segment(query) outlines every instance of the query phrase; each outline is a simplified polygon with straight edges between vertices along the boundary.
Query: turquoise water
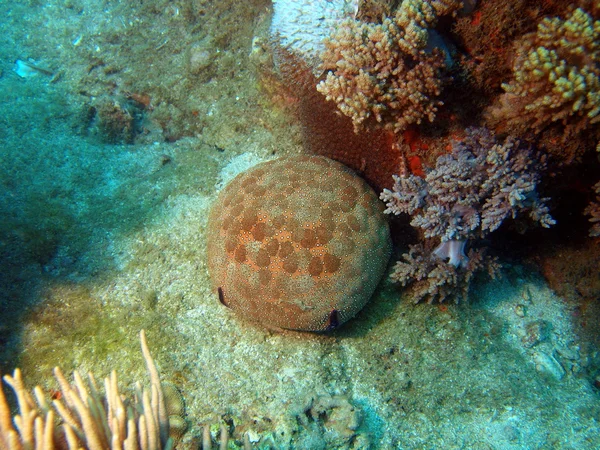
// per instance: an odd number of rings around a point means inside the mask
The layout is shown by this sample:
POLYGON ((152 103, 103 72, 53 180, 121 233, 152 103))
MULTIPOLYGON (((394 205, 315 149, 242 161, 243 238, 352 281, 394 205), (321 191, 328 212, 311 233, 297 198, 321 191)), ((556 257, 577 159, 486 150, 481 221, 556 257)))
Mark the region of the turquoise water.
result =
POLYGON ((303 152, 302 125, 293 111, 295 100, 275 85, 265 67, 270 64, 267 46, 272 8, 271 1, 232 2, 196 1, 116 2, 66 1, 0 3, 0 183, 0 367, 3 374, 21 366, 28 386, 56 390, 51 369, 91 371, 102 378, 115 368, 125 392, 147 379, 137 337, 143 327, 163 380, 175 384, 184 396, 189 427, 178 448, 197 448, 204 425, 228 425, 233 436, 230 448, 241 448, 244 434, 256 448, 325 449, 368 448, 599 449, 600 433, 597 279, 597 243, 580 236, 572 240, 553 238, 554 259, 532 254, 502 252, 503 276, 499 279, 476 278, 467 303, 414 306, 405 291, 386 280, 360 315, 329 335, 270 331, 246 322, 221 305, 210 286, 205 257, 207 214, 220 188, 234 173, 268 158, 303 152), (573 264, 589 274, 580 282, 547 269, 574 254, 573 264), (574 245, 596 253, 572 253, 574 245), (582 295, 571 295, 568 286, 575 286, 582 295))

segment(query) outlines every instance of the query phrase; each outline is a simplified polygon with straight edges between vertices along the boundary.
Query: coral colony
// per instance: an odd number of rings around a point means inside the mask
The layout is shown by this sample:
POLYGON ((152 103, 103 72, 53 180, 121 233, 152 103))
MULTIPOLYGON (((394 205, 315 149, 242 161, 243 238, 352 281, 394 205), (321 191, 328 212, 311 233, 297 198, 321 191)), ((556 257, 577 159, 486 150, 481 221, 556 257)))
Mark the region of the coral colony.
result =
POLYGON ((513 65, 513 79, 501 85, 506 92, 501 96, 491 111, 491 123, 505 122, 510 132, 516 135, 522 134, 531 128, 542 137, 549 151, 559 158, 570 161, 584 152, 586 145, 567 145, 568 139, 579 143, 582 130, 593 129, 593 142, 589 146, 597 145, 599 134, 596 125, 600 119, 600 44, 598 37, 600 30, 600 21, 594 21, 588 13, 578 7, 565 21, 558 17, 544 18, 538 26, 536 32, 525 37, 517 43, 516 58, 513 65))
MULTIPOLYGON (((355 14, 351 16, 347 2, 316 2, 307 0, 299 2, 276 1, 272 34, 292 53, 302 59, 307 52, 287 31, 297 29, 294 17, 319 5, 328 25, 303 28, 311 37, 310 65, 319 60, 322 74, 315 82, 316 88, 350 123, 356 135, 385 130, 392 145, 374 147, 372 155, 361 153, 362 165, 354 168, 365 172, 371 184, 387 186, 381 179, 373 179, 368 159, 385 160, 379 153, 396 154, 397 167, 393 188, 382 190, 381 199, 387 203, 387 214, 411 215, 411 225, 421 231, 424 241, 412 246, 395 267, 391 279, 409 287, 414 302, 425 299, 429 302, 466 294, 471 277, 475 271, 486 268, 491 275, 496 275, 499 265, 478 246, 480 239, 498 229, 505 220, 528 215, 532 222, 547 228, 555 223, 537 190, 547 165, 565 166, 577 161, 591 149, 600 147, 599 119, 600 115, 600 21, 594 20, 600 6, 593 2, 580 2, 587 7, 549 5, 545 10, 561 12, 561 17, 544 16, 523 6, 523 11, 541 16, 536 27, 525 24, 518 25, 531 31, 512 39, 502 36, 488 39, 489 45, 504 46, 501 51, 514 56, 503 63, 505 68, 476 67, 460 55, 446 31, 436 30, 441 21, 459 23, 453 30, 455 40, 463 39, 467 54, 471 45, 480 45, 479 51, 485 55, 496 50, 469 41, 482 17, 492 13, 484 3, 447 0, 404 0, 394 9, 389 2, 357 2, 355 14), (493 97, 484 100, 488 106, 479 118, 463 116, 461 121, 479 127, 464 129, 446 119, 447 135, 445 144, 436 143, 434 136, 429 140, 435 152, 424 172, 419 166, 409 174, 405 167, 413 146, 406 136, 418 136, 426 123, 437 121, 442 105, 442 92, 451 80, 465 76, 456 70, 471 71, 475 67, 497 78, 493 97), (291 9, 298 13, 285 16, 280 13, 291 9)), ((598 236, 599 203, 598 196, 583 212, 591 217, 591 236, 598 236)), ((348 137, 347 153, 354 152, 359 138, 348 137)), ((352 161, 352 157, 342 153, 341 160, 352 161)), ((325 146, 321 141, 314 151, 319 152, 325 146)), ((473 71, 472 79, 486 76, 473 71)), ((442 125, 435 133, 445 133, 442 125)))
POLYGON ((462 3, 458 1, 432 2, 428 3, 412 0, 403 2, 393 18, 385 18, 381 24, 365 23, 350 19, 344 20, 325 43, 326 48, 322 56, 324 69, 329 70, 325 79, 318 84, 317 90, 325 95, 327 99, 335 102, 342 113, 351 118, 356 132, 368 120, 373 119, 384 127, 397 132, 403 131, 408 125, 421 123, 423 117, 432 122, 441 103, 437 98, 441 93, 442 69, 445 64, 445 53, 438 48, 428 49, 428 44, 433 40, 427 28, 434 26, 440 16, 449 14, 461 7, 462 3))
POLYGON ((526 211, 530 218, 544 227, 549 227, 555 223, 548 211, 543 199, 539 199, 535 189, 540 180, 539 170, 545 167, 544 161, 533 158, 532 151, 510 138, 503 143, 498 142, 488 129, 467 129, 467 136, 462 140, 454 143, 451 153, 438 158, 435 169, 428 170, 424 178, 415 175, 395 176, 393 190, 385 189, 380 196, 387 206, 385 213, 399 215, 404 213, 412 215, 411 225, 422 230, 425 238, 440 240, 439 245, 428 254, 423 243, 413 247, 395 267, 391 278, 405 285, 417 282, 413 298, 418 301, 425 296, 431 301, 437 298, 441 301, 456 287, 468 288, 468 281, 474 271, 485 266, 494 271, 493 262, 486 259, 480 249, 471 250, 468 257, 465 253, 467 242, 480 238, 497 229, 506 218, 513 218, 526 211))

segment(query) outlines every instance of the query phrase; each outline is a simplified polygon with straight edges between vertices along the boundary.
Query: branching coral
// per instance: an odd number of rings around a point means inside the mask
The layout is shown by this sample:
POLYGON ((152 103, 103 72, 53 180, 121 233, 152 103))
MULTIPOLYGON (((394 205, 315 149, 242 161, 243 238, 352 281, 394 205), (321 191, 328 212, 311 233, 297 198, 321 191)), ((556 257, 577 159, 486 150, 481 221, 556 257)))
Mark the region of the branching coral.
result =
POLYGON ((411 124, 418 124, 425 118, 432 122, 441 102, 437 100, 441 90, 441 71, 444 66, 444 55, 440 49, 427 50, 431 33, 428 28, 435 26, 439 16, 452 13, 461 7, 461 2, 453 0, 439 0, 428 2, 421 0, 405 0, 393 18, 385 18, 381 24, 365 23, 347 18, 325 43, 326 48, 322 57, 324 69, 331 70, 317 88, 327 99, 335 102, 342 113, 351 118, 356 132, 369 120, 373 119, 386 129, 399 132, 411 124))
POLYGON ((594 187, 595 192, 597 195, 596 200, 590 203, 584 212, 587 215, 591 216, 589 220, 592 224, 589 232, 590 236, 596 237, 600 236, 600 181, 594 187))
MULTIPOLYGON (((517 43, 516 55, 513 67, 513 80, 502 85, 506 93, 500 98, 500 106, 492 109, 492 120, 505 120, 513 131, 521 133, 532 127, 537 134, 556 122, 565 128, 552 134, 562 133, 562 143, 600 121, 600 21, 594 21, 591 15, 579 8, 574 10, 566 20, 556 17, 543 19, 538 26, 537 32, 529 34, 517 43)), ((565 159, 570 160, 573 155, 566 154, 565 159)), ((582 152, 583 148, 569 152, 582 152)), ((557 150, 558 153, 568 153, 564 150, 557 150)))
POLYGON ((138 385, 134 402, 124 401, 119 392, 116 373, 105 379, 105 395, 101 394, 94 377, 90 374, 87 384, 78 372, 74 373, 75 384, 70 384, 58 367, 53 371, 60 386, 60 392, 50 405, 39 386, 34 389, 35 401, 26 389, 20 371, 16 369, 13 376, 5 376, 4 380, 15 391, 20 413, 11 421, 9 408, 3 392, 0 387, 0 448, 14 450, 40 448, 74 449, 79 448, 102 449, 114 448, 139 449, 171 449, 175 441, 169 435, 171 431, 180 433, 186 428, 184 419, 176 415, 169 416, 165 391, 160 381, 157 369, 149 352, 144 331, 140 335, 142 350, 151 378, 151 392, 138 385))
POLYGON ((439 285, 455 287, 468 282, 472 272, 493 262, 472 249, 468 258, 465 254, 465 246, 469 239, 480 238, 497 229, 506 218, 514 218, 523 211, 528 212, 531 219, 545 227, 555 224, 543 200, 537 197, 536 187, 540 179, 539 171, 545 167, 544 160, 536 161, 529 149, 520 146, 518 141, 509 138, 502 144, 486 129, 468 129, 465 139, 454 143, 451 153, 438 158, 435 168, 429 171, 424 179, 414 175, 400 177, 396 176, 393 191, 385 189, 380 196, 387 206, 386 213, 401 214, 406 213, 412 215, 411 225, 422 229, 425 238, 439 238, 442 242, 429 254, 421 247, 414 247, 396 267, 393 278, 405 285, 412 279, 416 281, 427 280, 428 287, 421 288, 416 301, 424 296, 444 298, 450 288, 440 292, 439 285), (463 269, 463 275, 457 276, 449 273, 463 269))
POLYGON ((443 302, 446 298, 451 297, 466 299, 471 280, 476 272, 483 270, 487 270, 490 277, 495 278, 501 268, 495 258, 487 256, 484 249, 470 249, 463 265, 459 268, 453 264, 437 257, 435 253, 427 249, 425 244, 411 245, 408 253, 403 254, 402 259, 396 263, 390 278, 403 286, 409 286, 411 299, 415 304, 426 298, 428 303, 436 301, 443 302))

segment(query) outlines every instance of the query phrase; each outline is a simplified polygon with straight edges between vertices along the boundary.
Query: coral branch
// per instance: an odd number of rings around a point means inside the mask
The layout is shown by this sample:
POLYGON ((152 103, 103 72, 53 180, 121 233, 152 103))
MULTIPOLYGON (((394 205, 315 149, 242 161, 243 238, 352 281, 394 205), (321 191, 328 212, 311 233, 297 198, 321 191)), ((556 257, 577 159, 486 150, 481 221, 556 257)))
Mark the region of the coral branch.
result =
POLYGON ((545 169, 545 159, 536 161, 530 150, 519 146, 519 142, 511 138, 500 144, 487 129, 467 129, 467 137, 462 141, 454 143, 452 153, 438 158, 435 169, 429 171, 424 180, 412 174, 407 177, 394 177, 395 184, 392 191, 385 189, 380 197, 387 205, 386 213, 407 213, 413 215, 411 225, 423 229, 426 238, 440 237, 442 241, 461 240, 482 236, 497 229, 506 218, 515 218, 520 211, 528 211, 531 218, 545 227, 555 224, 543 199, 539 199, 535 190, 540 178, 539 171, 545 169))
POLYGON ((467 298, 470 282, 475 273, 481 270, 487 270, 491 278, 495 278, 499 274, 500 266, 495 259, 485 255, 484 249, 471 249, 468 253, 461 268, 439 258, 423 244, 410 245, 409 252, 402 255, 402 260, 397 262, 390 276, 391 280, 409 288, 409 296, 415 304, 425 299, 430 304, 436 301, 442 302, 449 297, 453 297, 457 300, 467 298))
MULTIPOLYGON (((542 199, 537 198, 536 188, 540 180, 539 172, 545 168, 545 159, 536 160, 529 149, 520 146, 518 141, 509 138, 503 143, 497 141, 488 129, 468 129, 465 139, 454 143, 451 153, 438 158, 435 168, 427 172, 424 179, 414 175, 402 177, 395 176, 393 190, 384 189, 380 197, 387 205, 386 214, 412 214, 411 226, 422 229, 425 238, 440 240, 440 244, 428 253, 422 245, 413 247, 395 267, 392 279, 404 285, 418 283, 413 292, 416 301, 428 296, 430 302, 436 298, 441 301, 447 296, 459 290, 465 295, 473 272, 487 267, 491 274, 496 274, 498 266, 493 259, 485 258, 481 250, 472 249, 465 255, 467 241, 482 237, 495 230, 508 218, 514 218, 522 212, 528 212, 531 219, 547 228, 555 223, 542 199)), ((433 247, 429 241, 428 248, 433 247)))

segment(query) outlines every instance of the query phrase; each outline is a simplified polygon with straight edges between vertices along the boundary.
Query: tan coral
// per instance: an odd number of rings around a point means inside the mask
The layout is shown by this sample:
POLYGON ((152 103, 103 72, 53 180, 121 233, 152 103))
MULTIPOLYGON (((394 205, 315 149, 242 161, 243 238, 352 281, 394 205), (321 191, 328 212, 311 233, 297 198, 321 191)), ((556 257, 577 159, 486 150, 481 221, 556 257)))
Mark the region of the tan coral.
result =
MULTIPOLYGON (((600 122, 600 21, 594 21, 591 15, 578 7, 566 20, 556 17, 542 19, 536 31, 518 42, 516 57, 513 67, 513 80, 502 85, 506 92, 492 111, 492 121, 506 121, 512 131, 522 134, 531 128, 537 135, 555 124, 560 124, 563 143, 600 122)), ((585 149, 581 148, 570 152, 580 153, 585 149)), ((570 159, 573 155, 565 154, 565 159, 570 159)), ((550 130, 551 135, 556 136, 556 132, 550 130)), ((567 153, 564 149, 556 152, 567 153)))
POLYGON ((436 49, 430 53, 425 51, 429 37, 428 28, 434 26, 439 15, 452 13, 461 6, 460 2, 450 0, 429 3, 421 0, 408 0, 403 2, 395 16, 384 19, 381 24, 363 23, 350 19, 345 20, 325 43, 326 48, 322 56, 324 69, 329 70, 325 79, 318 84, 317 88, 327 99, 335 102, 342 113, 351 118, 356 132, 372 119, 381 126, 399 133, 411 124, 419 124, 425 118, 432 122, 441 103, 437 98, 442 90, 441 70, 444 66, 444 53, 436 49))
POLYGON ((74 449, 85 448, 96 450, 112 448, 134 449, 171 449, 175 441, 169 436, 169 417, 157 369, 149 352, 144 331, 140 335, 142 349, 151 380, 151 391, 137 386, 135 400, 124 400, 119 391, 116 371, 104 380, 105 394, 101 394, 93 375, 89 373, 87 381, 75 370, 73 384, 69 383, 59 368, 55 368, 54 373, 60 388, 59 395, 49 404, 40 387, 35 387, 33 397, 26 389, 19 369, 15 370, 13 376, 5 376, 4 380, 15 392, 20 413, 11 418, 10 410, 2 389, 0 389, 0 449, 17 450, 34 448, 53 449, 74 449))

